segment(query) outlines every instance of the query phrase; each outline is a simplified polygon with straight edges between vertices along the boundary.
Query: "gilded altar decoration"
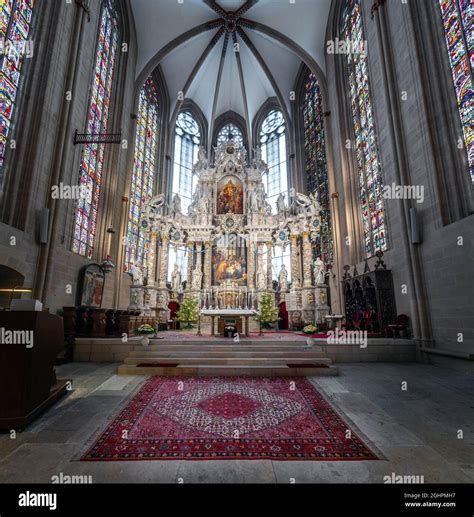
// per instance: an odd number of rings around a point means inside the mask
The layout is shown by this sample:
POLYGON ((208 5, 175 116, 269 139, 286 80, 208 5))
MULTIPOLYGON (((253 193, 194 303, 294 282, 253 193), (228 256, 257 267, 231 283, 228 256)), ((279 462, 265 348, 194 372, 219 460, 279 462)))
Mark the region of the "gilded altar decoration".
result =
MULTIPOLYGON (((218 145, 214 150, 215 161, 213 166, 201 148, 193 172, 198 180, 188 208, 184 212, 179 193, 166 200, 165 195, 157 195, 144 205, 141 216, 141 228, 156 236, 158 263, 157 285, 147 287, 156 290, 156 309, 166 322, 167 308, 164 303, 172 296, 184 297, 191 296, 199 302, 200 310, 257 310, 264 295, 283 301, 288 297, 288 312, 299 312, 305 322, 315 321, 316 314, 322 315, 329 307, 317 307, 321 296, 315 296, 315 289, 323 290, 327 286, 314 284, 312 271, 314 243, 320 240, 321 222, 321 207, 315 197, 299 193, 282 193, 274 207, 269 204, 264 181, 267 166, 256 148, 252 160, 247 160, 247 152, 241 144, 231 141, 218 145), (170 246, 184 250, 184 262, 179 268, 168 260, 170 246), (286 251, 290 251, 289 270, 274 258, 286 251)), ((289 322, 294 320, 290 313, 289 322)))

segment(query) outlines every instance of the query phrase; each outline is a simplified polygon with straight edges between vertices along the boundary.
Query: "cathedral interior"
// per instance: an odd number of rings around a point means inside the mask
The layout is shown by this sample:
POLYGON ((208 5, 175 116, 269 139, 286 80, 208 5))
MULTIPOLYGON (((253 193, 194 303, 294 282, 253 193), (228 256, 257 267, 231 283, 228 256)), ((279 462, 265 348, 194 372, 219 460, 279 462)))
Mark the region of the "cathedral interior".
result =
POLYGON ((395 483, 398 476, 421 476, 425 483, 472 483, 474 479, 473 375, 474 343, 473 293, 474 133, 474 9, 470 0, 77 0, 0 0, 0 483, 56 483, 55 479, 82 479, 81 483, 292 483, 395 483))

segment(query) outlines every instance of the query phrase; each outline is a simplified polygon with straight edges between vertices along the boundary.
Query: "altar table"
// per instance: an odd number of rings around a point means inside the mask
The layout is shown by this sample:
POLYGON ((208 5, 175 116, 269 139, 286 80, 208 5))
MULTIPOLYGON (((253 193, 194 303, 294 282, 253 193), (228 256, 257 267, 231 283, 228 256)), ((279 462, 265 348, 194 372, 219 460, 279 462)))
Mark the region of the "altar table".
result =
POLYGON ((242 317, 245 319, 244 336, 247 337, 249 336, 249 317, 254 316, 258 313, 254 310, 248 309, 204 309, 200 311, 202 316, 211 316, 211 336, 215 336, 215 317, 242 317))

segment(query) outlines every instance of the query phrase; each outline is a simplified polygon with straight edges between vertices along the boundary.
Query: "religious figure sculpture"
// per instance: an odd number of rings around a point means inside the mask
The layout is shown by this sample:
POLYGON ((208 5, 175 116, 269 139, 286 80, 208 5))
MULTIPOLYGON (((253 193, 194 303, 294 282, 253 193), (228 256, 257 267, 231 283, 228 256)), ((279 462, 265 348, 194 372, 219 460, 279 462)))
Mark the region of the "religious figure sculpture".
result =
POLYGON ((178 264, 174 264, 174 269, 171 276, 172 282, 172 290, 178 293, 181 292, 182 286, 182 278, 181 273, 178 267, 178 264))
POLYGON ((142 268, 138 265, 132 260, 130 264, 129 273, 131 275, 132 279, 132 285, 137 286, 142 286, 143 284, 143 273, 142 268))
POLYGON ((281 192, 277 199, 277 212, 280 214, 285 214, 286 210, 285 198, 285 194, 281 192))
POLYGON ((262 150, 260 146, 257 146, 254 150, 254 157, 253 166, 263 172, 267 170, 268 166, 263 160, 262 157, 262 150))
POLYGON ((193 272, 192 281, 192 288, 195 289, 201 289, 202 285, 202 279, 203 275, 201 270, 197 269, 196 268, 193 272))
POLYGON ((193 170, 197 173, 207 168, 208 166, 208 162, 206 152, 203 146, 200 146, 199 150, 198 151, 198 160, 194 165, 193 170))
POLYGON ((257 274, 257 285, 259 289, 263 290, 267 288, 267 280, 266 275, 263 270, 261 266, 260 266, 258 271, 257 274))
POLYGON ((173 216, 176 216, 176 214, 180 214, 181 212, 181 200, 179 194, 175 194, 172 200, 171 213, 172 211, 173 216))
POLYGON ((313 263, 314 278, 315 286, 324 285, 325 277, 325 267, 324 263, 319 256, 313 263))
POLYGON ((279 281, 280 291, 287 291, 288 289, 288 272, 286 269, 284 264, 282 264, 281 269, 279 275, 279 281))

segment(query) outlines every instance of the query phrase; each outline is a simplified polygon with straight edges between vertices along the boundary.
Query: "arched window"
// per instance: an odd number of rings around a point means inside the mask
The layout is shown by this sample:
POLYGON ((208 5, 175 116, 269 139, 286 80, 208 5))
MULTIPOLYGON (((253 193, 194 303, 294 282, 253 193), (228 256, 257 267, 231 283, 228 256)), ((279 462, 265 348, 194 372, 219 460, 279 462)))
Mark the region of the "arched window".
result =
POLYGON ((244 147, 244 139, 243 134, 240 128, 231 122, 224 125, 219 131, 217 137, 217 145, 224 144, 232 140, 240 146, 244 147))
POLYGON ((193 165, 197 162, 198 156, 198 151, 201 144, 201 131, 198 122, 190 112, 186 111, 178 114, 175 130, 174 164, 173 177, 173 194, 179 194, 181 201, 181 206, 183 213, 186 213, 187 209, 191 202, 193 193, 198 180, 193 176, 193 165))
POLYGON ((346 53, 347 65, 348 83, 355 141, 356 159, 358 171, 360 201, 364 236, 365 252, 368 257, 372 256, 379 250, 387 250, 388 242, 384 205, 382 194, 383 181, 378 151, 368 73, 367 58, 365 51, 365 41, 360 0, 347 0, 343 16, 343 22, 342 35, 345 41, 350 41, 353 51, 346 53))
POLYGON ((141 90, 139 97, 138 114, 135 141, 134 160, 130 190, 129 218, 127 228, 127 241, 125 267, 127 271, 132 262, 140 265, 146 271, 148 243, 146 235, 139 226, 140 214, 143 205, 153 194, 153 187, 157 164, 157 158, 159 130, 159 104, 158 91, 153 79, 149 78, 141 90))
POLYGON ((316 244, 316 256, 320 256, 326 264, 333 264, 333 248, 330 213, 327 160, 326 156, 324 119, 320 86, 314 74, 308 72, 303 88, 302 110, 303 118, 305 170, 308 192, 315 194, 322 208, 322 220, 321 235, 316 244))
MULTIPOLYGON (((119 35, 119 25, 118 14, 113 0, 104 0, 102 5, 95 61, 95 68, 91 90, 88 121, 86 133, 95 135, 107 132, 109 122, 112 87, 112 81, 116 66, 119 35)), ((72 247, 73 252, 91 258, 93 253, 101 186, 102 173, 104 162, 105 144, 88 143, 84 145, 81 156, 80 167, 79 184, 85 190, 85 195, 78 201, 75 211, 72 247)))
POLYGON ((262 151, 262 159, 268 164, 268 173, 264 176, 264 180, 269 203, 274 207, 276 206, 276 201, 280 193, 287 195, 288 188, 287 167, 287 157, 286 126, 284 117, 281 111, 277 109, 273 109, 268 114, 263 121, 260 129, 259 140, 262 151))
POLYGON ((461 122, 468 159, 471 181, 474 187, 474 96, 473 79, 474 57, 474 11, 472 0, 439 0, 447 46, 461 122))
POLYGON ((21 70, 25 56, 32 55, 28 39, 32 18, 35 0, 9 0, 0 2, 0 112, 0 188, 2 185, 3 167, 7 146, 7 142, 12 129, 12 120, 17 100, 17 96, 21 75, 21 70))

